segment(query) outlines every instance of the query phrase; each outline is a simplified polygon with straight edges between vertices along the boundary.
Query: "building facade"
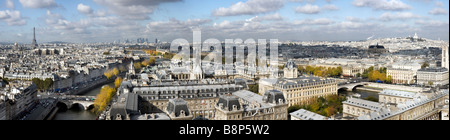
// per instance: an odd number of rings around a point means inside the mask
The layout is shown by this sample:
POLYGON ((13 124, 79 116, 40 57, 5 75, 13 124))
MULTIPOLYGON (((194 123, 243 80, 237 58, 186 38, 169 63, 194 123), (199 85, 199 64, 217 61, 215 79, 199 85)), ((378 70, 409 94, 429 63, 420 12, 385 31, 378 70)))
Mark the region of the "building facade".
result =
POLYGON ((449 72, 447 68, 440 67, 442 68, 429 68, 419 69, 417 72, 417 84, 422 85, 428 85, 432 83, 433 84, 429 86, 431 86, 444 85, 449 84, 449 72))
POLYGON ((369 114, 373 112, 379 111, 381 108, 382 107, 380 103, 366 100, 355 98, 348 98, 347 100, 343 102, 343 117, 358 117, 362 115, 369 114))
POLYGON ((419 93, 423 96, 417 96, 412 100, 401 103, 394 105, 384 106, 380 109, 378 111, 363 115, 356 118, 356 119, 361 120, 437 120, 442 119, 442 117, 448 109, 449 89, 444 89, 439 91, 434 91, 431 93, 419 93))
POLYGON ((392 78, 392 83, 397 84, 414 84, 416 80, 415 79, 416 72, 410 69, 396 69, 391 67, 387 69, 387 76, 391 76, 392 78))
POLYGON ((385 104, 392 103, 397 104, 402 103, 404 102, 413 100, 417 93, 402 91, 392 90, 388 90, 386 89, 379 93, 379 103, 387 103, 385 104))
POLYGON ((219 98, 219 100, 215 106, 216 112, 214 120, 287 120, 287 103, 286 103, 283 95, 280 91, 274 90, 266 91, 263 97, 262 96, 246 90, 241 90, 231 94, 223 95, 219 98))
POLYGON ((261 79, 259 82, 259 93, 265 93, 266 91, 274 89, 282 92, 289 106, 304 104, 309 104, 309 101, 314 98, 325 97, 329 95, 337 95, 337 84, 336 80, 332 79, 326 79, 317 77, 307 76, 300 76, 302 77, 287 79, 288 78, 274 79, 261 79))
POLYGON ((448 44, 444 45, 442 47, 442 62, 441 60, 442 67, 444 67, 448 69, 449 70, 450 70, 449 65, 450 61, 449 63, 449 48, 448 44))

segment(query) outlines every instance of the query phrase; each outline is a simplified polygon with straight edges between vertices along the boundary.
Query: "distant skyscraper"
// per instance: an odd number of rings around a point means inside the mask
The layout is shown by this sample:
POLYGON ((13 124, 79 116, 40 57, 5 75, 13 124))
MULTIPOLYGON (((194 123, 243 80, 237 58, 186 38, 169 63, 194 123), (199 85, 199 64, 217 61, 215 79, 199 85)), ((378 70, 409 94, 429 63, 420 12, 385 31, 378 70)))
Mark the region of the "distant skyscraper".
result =
POLYGON ((156 37, 155 42, 156 43, 158 43, 158 39, 156 37))
POLYGON ((35 32, 35 28, 33 28, 33 40, 31 46, 32 47, 38 47, 38 45, 36 39, 35 32))
POLYGON ((442 46, 442 62, 441 60, 442 67, 444 67, 448 69, 450 69, 449 66, 449 46, 446 44, 442 46))

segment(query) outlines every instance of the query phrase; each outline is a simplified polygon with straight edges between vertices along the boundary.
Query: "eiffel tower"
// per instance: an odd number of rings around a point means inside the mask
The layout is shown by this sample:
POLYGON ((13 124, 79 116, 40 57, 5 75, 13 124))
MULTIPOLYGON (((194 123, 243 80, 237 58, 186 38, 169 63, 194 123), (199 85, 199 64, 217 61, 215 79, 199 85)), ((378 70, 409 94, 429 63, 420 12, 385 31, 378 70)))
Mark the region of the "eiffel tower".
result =
POLYGON ((31 46, 31 47, 35 48, 39 46, 38 45, 36 39, 35 32, 35 28, 33 28, 33 40, 31 46))

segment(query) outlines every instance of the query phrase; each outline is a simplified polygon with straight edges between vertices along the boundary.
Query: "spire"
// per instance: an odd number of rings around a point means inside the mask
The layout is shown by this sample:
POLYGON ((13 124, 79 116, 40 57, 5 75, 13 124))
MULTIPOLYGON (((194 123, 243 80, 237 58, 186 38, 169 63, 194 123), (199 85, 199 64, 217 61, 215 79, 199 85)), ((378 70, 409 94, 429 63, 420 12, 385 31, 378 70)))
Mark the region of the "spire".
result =
POLYGON ((33 27, 33 40, 31 46, 34 47, 38 47, 37 41, 36 40, 35 31, 35 27, 33 27))

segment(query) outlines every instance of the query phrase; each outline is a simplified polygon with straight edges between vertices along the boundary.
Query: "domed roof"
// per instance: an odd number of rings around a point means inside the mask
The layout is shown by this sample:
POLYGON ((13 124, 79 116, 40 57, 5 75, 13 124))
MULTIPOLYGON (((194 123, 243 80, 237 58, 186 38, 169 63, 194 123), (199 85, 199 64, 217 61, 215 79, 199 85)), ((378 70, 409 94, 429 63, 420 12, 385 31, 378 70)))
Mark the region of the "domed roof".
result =
POLYGON ((291 60, 290 60, 285 64, 285 68, 290 68, 288 69, 297 68, 297 65, 291 60))

